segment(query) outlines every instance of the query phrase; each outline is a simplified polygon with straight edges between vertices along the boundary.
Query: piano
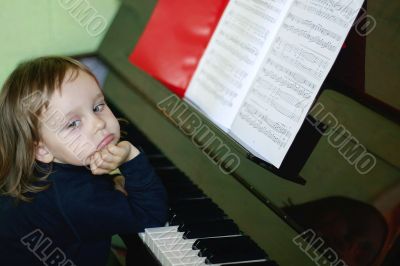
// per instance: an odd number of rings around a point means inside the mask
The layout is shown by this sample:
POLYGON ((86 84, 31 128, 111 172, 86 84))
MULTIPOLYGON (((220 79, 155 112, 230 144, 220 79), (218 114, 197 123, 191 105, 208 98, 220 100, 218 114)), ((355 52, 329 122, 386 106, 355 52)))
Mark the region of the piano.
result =
MULTIPOLYGON (((202 202, 199 198, 195 204, 212 206, 218 214, 225 217, 224 221, 216 224, 211 230, 217 231, 218 225, 225 230, 231 228, 233 232, 226 232, 236 241, 246 243, 254 247, 252 251, 261 258, 257 265, 291 265, 314 265, 313 261, 291 241, 300 233, 296 229, 296 225, 267 197, 268 193, 269 182, 287 183, 288 181, 278 178, 271 172, 247 159, 247 151, 240 146, 200 113, 192 109, 215 134, 239 156, 241 162, 239 168, 233 173, 228 175, 222 172, 217 165, 208 158, 201 149, 192 144, 191 138, 187 136, 157 108, 157 103, 173 94, 160 83, 128 62, 128 56, 132 51, 150 16, 156 2, 155 0, 145 1, 123 1, 100 46, 96 55, 106 66, 109 71, 103 87, 106 98, 119 110, 123 110, 123 115, 132 122, 145 137, 154 145, 144 146, 145 152, 151 154, 160 151, 163 159, 152 159, 156 164, 168 162, 173 165, 173 169, 159 170, 160 176, 170 176, 174 173, 180 173, 171 179, 186 176, 192 187, 190 191, 183 190, 182 193, 204 193, 207 199, 202 202)), ((175 226, 166 230, 179 230, 178 235, 182 235, 181 228, 175 226)), ((145 243, 149 238, 145 234, 143 238, 145 243)), ((165 185, 170 189, 177 189, 170 185, 165 185)), ((139 134, 131 133, 134 139, 139 134)), ((198 209, 193 205, 193 211, 198 209)), ((175 212, 180 212, 179 206, 175 212)))
MULTIPOLYGON (((127 265, 134 265, 134 262, 140 261, 147 265, 166 265, 170 266, 187 265, 199 266, 214 265, 253 265, 278 266, 276 262, 247 235, 242 232, 234 221, 210 198, 181 171, 152 143, 130 122, 121 126, 121 130, 127 132, 126 139, 143 149, 167 190, 169 209, 167 225, 163 227, 145 229, 145 233, 139 233, 141 243, 136 236, 122 236, 128 248, 127 261, 127 265), (145 249, 142 244, 147 245, 145 249)), ((110 103, 110 108, 117 117, 127 119, 122 112, 110 103)))
MULTIPOLYGON (((224 173, 214 161, 210 159, 204 151, 193 143, 187 135, 157 107, 158 103, 173 94, 159 82, 131 64, 128 58, 143 31, 157 1, 153 0, 124 0, 121 4, 95 56, 108 68, 108 74, 103 86, 104 93, 119 117, 126 117, 132 124, 127 130, 132 142, 144 149, 165 185, 169 195, 170 212, 168 225, 161 228, 149 228, 139 236, 124 237, 126 245, 135 247, 135 255, 128 254, 127 265, 132 265, 136 255, 140 256, 141 265, 224 265, 228 264, 253 265, 279 265, 283 266, 302 265, 314 265, 321 255, 310 246, 305 251, 294 241, 304 230, 280 209, 292 197, 298 202, 304 202, 338 193, 344 195, 367 201, 384 189, 398 181, 398 172, 382 159, 376 158, 380 169, 385 169, 385 176, 378 171, 365 176, 357 174, 353 167, 334 149, 325 140, 320 142, 302 171, 307 178, 306 186, 289 181, 249 159, 248 152, 194 108, 189 107, 191 112, 196 113, 215 134, 240 160, 240 166, 231 174, 224 173), (341 190, 344 186, 338 180, 353 184, 364 184, 356 188, 341 190), (325 161, 321 167, 320 154, 329 154, 329 162, 325 161), (365 177, 380 181, 365 183, 365 177), (337 175, 336 168, 344 170, 337 175), (340 173, 351 173, 346 176, 340 173)), ((334 100, 351 105, 358 105, 350 100, 332 93, 326 95, 324 104, 329 107, 334 100)), ((368 148, 369 140, 356 128, 350 128, 352 132, 357 133, 368 148)), ((342 113, 344 118, 351 117, 351 113, 347 115, 347 108, 339 108, 337 112, 338 116, 342 113)), ((360 116, 370 117, 369 111, 356 107, 360 116)), ((376 120, 371 126, 392 127, 387 123, 376 120)), ((387 135, 385 139, 392 141, 393 137, 387 135)))

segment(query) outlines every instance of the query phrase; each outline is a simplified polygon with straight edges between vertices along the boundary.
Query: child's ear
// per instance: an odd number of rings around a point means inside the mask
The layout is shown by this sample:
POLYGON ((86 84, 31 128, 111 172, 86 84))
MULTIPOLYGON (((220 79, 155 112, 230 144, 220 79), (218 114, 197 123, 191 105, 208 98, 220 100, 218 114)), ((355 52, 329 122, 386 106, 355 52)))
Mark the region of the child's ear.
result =
POLYGON ((41 141, 38 143, 35 142, 35 159, 45 163, 49 163, 53 161, 54 157, 52 153, 48 150, 45 144, 41 141))

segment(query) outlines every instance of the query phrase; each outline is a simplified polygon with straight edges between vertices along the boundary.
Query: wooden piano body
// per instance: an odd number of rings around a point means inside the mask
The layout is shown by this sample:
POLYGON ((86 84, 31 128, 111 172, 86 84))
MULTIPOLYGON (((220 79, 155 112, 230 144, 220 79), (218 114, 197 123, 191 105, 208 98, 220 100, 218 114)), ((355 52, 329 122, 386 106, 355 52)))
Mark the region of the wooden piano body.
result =
MULTIPOLYGON (((321 139, 301 173, 308 183, 304 186, 280 178, 246 158, 247 152, 200 113, 191 108, 192 112, 197 114, 202 118, 202 122, 209 126, 213 131, 240 159, 240 165, 234 173, 229 175, 223 173, 219 168, 203 151, 193 144, 191 138, 183 133, 181 129, 156 107, 159 102, 172 95, 163 85, 132 65, 128 59, 153 10, 156 0, 142 0, 138 1, 123 1, 98 51, 98 56, 110 70, 103 89, 108 99, 115 105, 181 170, 226 212, 239 226, 249 236, 275 260, 281 265, 314 265, 312 250, 307 254, 292 242, 299 233, 293 228, 297 227, 278 209, 290 198, 298 203, 335 194, 351 196, 369 202, 383 190, 390 186, 399 184, 399 161, 390 156, 394 148, 388 147, 384 150, 356 127, 351 129, 365 145, 379 155, 375 169, 372 173, 361 176, 325 140, 321 139), (370 180, 357 190, 355 186, 363 179, 370 180), (344 188, 343 181, 352 186, 344 188), (335 170, 342 169, 340 173, 335 170)), ((351 114, 355 110, 358 115, 375 121, 366 127, 387 128, 379 137, 397 145, 393 132, 399 132, 398 126, 365 109, 350 99, 328 90, 320 97, 327 108, 336 109, 338 115, 351 124, 352 120, 351 114), (338 103, 356 106, 350 111, 336 105, 338 103)))

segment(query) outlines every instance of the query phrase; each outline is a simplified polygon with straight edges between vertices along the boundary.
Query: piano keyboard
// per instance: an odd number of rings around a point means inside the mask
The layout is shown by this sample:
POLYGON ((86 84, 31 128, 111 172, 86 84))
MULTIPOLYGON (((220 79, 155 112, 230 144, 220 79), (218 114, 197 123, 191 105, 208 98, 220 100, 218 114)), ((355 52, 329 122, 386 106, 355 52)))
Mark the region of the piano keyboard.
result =
POLYGON ((145 229, 145 232, 140 234, 141 238, 161 265, 173 266, 178 265, 227 265, 231 264, 244 265, 277 265, 274 261, 270 260, 266 253, 249 237, 242 234, 237 225, 208 197, 179 170, 174 167, 172 163, 168 163, 166 158, 160 156, 156 157, 150 156, 150 160, 161 178, 168 193, 170 210, 167 225, 163 227, 145 229))
MULTIPOLYGON (((130 124, 125 129, 129 135, 128 140, 135 145, 142 147, 154 168, 161 179, 167 191, 169 206, 168 220, 166 227, 148 228, 138 235, 152 256, 156 258, 158 264, 170 266, 233 265, 275 266, 279 265, 269 257, 250 237, 243 234, 233 220, 228 217, 221 209, 194 184, 190 180, 187 176, 173 165, 148 139, 130 124)), ((115 109, 113 113, 119 113, 115 109)))

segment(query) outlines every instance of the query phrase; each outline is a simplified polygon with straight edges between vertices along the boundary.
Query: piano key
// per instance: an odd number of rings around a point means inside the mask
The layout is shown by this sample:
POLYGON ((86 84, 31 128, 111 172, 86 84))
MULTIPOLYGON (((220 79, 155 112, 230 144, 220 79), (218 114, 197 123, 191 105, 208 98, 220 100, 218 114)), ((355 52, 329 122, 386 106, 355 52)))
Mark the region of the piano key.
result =
POLYGON ((184 208, 173 210, 170 211, 170 216, 178 216, 197 215, 201 215, 205 214, 206 215, 211 213, 220 214, 221 216, 225 216, 225 214, 220 208, 215 205, 210 205, 208 206, 198 206, 195 208, 184 208))
POLYGON ((234 237, 216 238, 201 239, 197 240, 194 244, 192 248, 202 250, 208 248, 213 248, 217 247, 233 245, 237 247, 241 247, 247 245, 253 241, 247 236, 238 236, 234 237))
POLYGON ((177 215, 175 215, 168 221, 170 225, 180 225, 186 223, 206 222, 211 221, 218 221, 227 219, 227 217, 225 214, 218 211, 211 210, 209 211, 205 211, 197 213, 196 212, 190 213, 184 213, 177 215))
POLYGON ((269 260, 264 260, 266 261, 252 262, 247 262, 231 264, 220 264, 220 266, 230 265, 239 266, 278 266, 278 265, 275 261, 269 260))
MULTIPOLYGON (((200 191, 181 191, 181 193, 177 194, 169 194, 168 199, 168 201, 172 203, 175 202, 183 200, 193 200, 200 199, 204 199, 207 197, 200 191)), ((167 190, 167 193, 171 193, 171 192, 167 190)))
POLYGON ((184 200, 170 204, 170 210, 183 209, 193 208, 197 208, 200 205, 207 205, 218 206, 208 198, 203 198, 205 199, 191 200, 184 200))
POLYGON ((207 199, 192 200, 189 204, 185 203, 188 201, 182 201, 176 204, 170 208, 171 213, 172 212, 176 211, 175 212, 189 211, 195 209, 218 209, 222 211, 216 204, 206 198, 207 199))
POLYGON ((166 183, 181 182, 188 182, 192 183, 183 172, 182 172, 178 169, 155 169, 156 173, 161 177, 163 181, 169 181, 166 183))
POLYGON ((231 220, 222 220, 220 221, 213 221, 201 223, 187 224, 183 224, 178 227, 178 231, 184 231, 183 238, 188 239, 203 238, 208 237, 227 236, 240 235, 240 231, 236 224, 231 220))
POLYGON ((249 251, 244 252, 228 253, 213 253, 207 256, 205 262, 207 264, 217 264, 233 262, 256 261, 261 261, 266 260, 266 259, 265 253, 259 250, 251 250, 249 251))

